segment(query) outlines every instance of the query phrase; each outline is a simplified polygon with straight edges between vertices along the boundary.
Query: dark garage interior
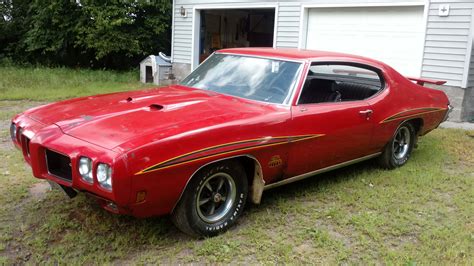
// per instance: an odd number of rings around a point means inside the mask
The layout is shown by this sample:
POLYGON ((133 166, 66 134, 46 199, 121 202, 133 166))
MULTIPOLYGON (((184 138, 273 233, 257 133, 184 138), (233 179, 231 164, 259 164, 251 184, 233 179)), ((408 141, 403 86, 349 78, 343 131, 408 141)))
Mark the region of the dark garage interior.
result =
POLYGON ((201 10, 200 44, 199 61, 200 63, 216 50, 225 48, 246 47, 273 47, 275 11, 272 7, 271 9, 229 9, 201 10))

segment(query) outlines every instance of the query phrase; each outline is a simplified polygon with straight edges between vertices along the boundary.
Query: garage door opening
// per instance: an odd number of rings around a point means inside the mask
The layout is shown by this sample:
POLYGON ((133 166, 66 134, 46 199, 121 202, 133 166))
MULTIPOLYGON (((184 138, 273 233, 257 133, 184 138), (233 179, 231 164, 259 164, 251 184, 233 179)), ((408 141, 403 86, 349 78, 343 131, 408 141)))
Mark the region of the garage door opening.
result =
POLYGON ((272 47, 274 42, 275 13, 275 9, 260 8, 256 9, 222 9, 200 10, 200 25, 198 35, 198 45, 199 49, 198 53, 194 55, 196 60, 200 63, 216 50, 227 48, 244 47, 272 47))

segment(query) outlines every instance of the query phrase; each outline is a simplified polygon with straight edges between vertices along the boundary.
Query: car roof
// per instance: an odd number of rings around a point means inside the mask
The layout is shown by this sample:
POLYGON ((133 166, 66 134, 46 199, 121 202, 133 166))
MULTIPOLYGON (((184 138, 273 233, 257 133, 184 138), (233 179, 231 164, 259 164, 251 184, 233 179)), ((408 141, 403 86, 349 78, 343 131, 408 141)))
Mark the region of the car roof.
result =
POLYGON ((219 53, 225 53, 256 56, 269 57, 281 59, 292 60, 338 60, 361 61, 375 65, 384 66, 385 64, 379 61, 361 56, 342 53, 325 51, 313 50, 300 49, 294 48, 269 48, 265 47, 257 48, 251 47, 253 48, 233 48, 223 49, 216 51, 219 53))

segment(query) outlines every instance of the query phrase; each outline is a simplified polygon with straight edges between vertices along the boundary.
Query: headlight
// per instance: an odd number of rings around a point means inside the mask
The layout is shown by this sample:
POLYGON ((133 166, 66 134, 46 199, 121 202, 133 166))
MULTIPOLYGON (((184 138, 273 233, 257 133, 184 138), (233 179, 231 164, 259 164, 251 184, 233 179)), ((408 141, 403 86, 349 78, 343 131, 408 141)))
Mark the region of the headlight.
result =
POLYGON ((112 181, 111 179, 112 171, 109 165, 101 163, 99 163, 97 169, 97 179, 101 186, 106 189, 108 190, 112 190, 112 181))
POLYGON ((17 128, 15 124, 13 123, 11 123, 10 130, 10 134, 13 141, 16 141, 17 128))
POLYGON ((92 160, 89 158, 85 157, 82 157, 79 159, 79 163, 78 170, 83 180, 89 183, 93 183, 92 168, 92 160))

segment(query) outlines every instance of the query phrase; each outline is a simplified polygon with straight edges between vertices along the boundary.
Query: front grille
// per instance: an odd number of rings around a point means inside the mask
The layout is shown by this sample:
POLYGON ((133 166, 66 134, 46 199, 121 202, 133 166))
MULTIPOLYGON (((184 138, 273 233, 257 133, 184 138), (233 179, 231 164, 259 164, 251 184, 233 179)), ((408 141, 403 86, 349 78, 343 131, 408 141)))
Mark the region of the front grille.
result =
POLYGON ((66 156, 50 150, 46 150, 46 159, 48 171, 51 174, 57 177, 70 181, 72 181, 72 171, 71 162, 70 158, 66 156))

